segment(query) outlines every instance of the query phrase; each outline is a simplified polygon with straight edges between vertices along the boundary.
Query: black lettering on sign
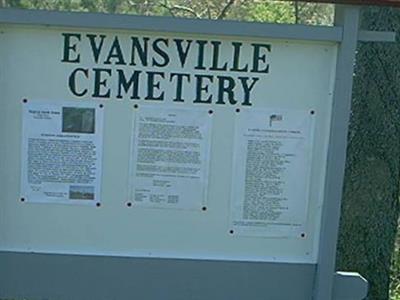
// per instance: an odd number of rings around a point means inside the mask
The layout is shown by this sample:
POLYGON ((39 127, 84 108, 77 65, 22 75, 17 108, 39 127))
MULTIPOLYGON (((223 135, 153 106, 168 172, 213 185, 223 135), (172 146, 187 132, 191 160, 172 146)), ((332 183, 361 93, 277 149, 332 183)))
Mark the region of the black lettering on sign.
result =
POLYGON ((68 87, 72 95, 79 98, 98 99, 169 101, 178 103, 191 102, 197 104, 209 104, 250 106, 257 100, 255 95, 264 95, 260 89, 268 87, 268 76, 270 69, 272 46, 266 43, 248 43, 237 41, 194 39, 98 34, 90 33, 86 34, 66 32, 61 34, 62 40, 62 48, 61 63, 69 64, 82 65, 72 69, 67 80, 68 87))

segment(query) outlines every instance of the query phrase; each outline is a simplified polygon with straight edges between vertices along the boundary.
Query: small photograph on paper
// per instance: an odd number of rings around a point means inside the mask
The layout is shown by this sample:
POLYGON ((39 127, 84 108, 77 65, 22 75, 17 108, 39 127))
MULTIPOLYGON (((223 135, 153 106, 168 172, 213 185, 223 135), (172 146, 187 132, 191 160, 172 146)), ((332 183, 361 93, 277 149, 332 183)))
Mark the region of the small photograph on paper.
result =
POLYGON ((69 198, 72 200, 94 200, 95 195, 95 191, 93 186, 70 186, 69 189, 69 198))
POLYGON ((93 108, 68 107, 63 107, 62 112, 62 131, 66 133, 82 133, 93 134, 95 131, 95 109, 93 108))

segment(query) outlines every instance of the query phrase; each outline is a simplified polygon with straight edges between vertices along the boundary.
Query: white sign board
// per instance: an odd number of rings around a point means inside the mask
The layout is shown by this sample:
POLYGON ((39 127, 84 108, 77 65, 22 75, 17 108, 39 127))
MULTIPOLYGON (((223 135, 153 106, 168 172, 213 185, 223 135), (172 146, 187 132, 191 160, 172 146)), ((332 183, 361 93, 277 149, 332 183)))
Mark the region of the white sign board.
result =
POLYGON ((0 118, 0 136, 7 145, 0 147, 0 187, 2 191, 0 227, 0 250, 49 253, 258 261, 299 262, 315 263, 317 259, 333 89, 337 49, 337 43, 275 40, 221 36, 194 35, 173 33, 160 35, 156 32, 118 31, 30 27, 0 25, 0 71, 8 76, 0 76, 1 103, 0 118))

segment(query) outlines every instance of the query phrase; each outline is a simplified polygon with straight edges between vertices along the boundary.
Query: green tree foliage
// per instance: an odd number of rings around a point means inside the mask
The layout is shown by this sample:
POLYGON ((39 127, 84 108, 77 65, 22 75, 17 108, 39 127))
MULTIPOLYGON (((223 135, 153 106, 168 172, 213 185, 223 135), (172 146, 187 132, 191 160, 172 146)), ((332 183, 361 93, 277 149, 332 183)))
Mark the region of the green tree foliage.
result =
POLYGON ((227 19, 249 21, 284 23, 324 24, 332 24, 332 18, 333 8, 331 5, 281 1, 261 0, 255 0, 251 1, 247 0, 0 0, 0 7, 11 7, 31 9, 59 10, 76 11, 118 13, 125 13, 143 15, 166 15, 180 17, 202 18, 213 19, 227 19))
POLYGON ((239 20, 278 23, 291 23, 323 25, 330 25, 333 21, 333 7, 332 5, 297 2, 280 1, 260 0, 253 1, 243 1, 235 5, 240 9, 232 9, 232 11, 228 17, 239 20))
MULTIPOLYGON (((340 235, 338 249, 338 268, 344 270, 356 270, 366 277, 370 284, 369 299, 374 300, 388 299, 389 279, 391 262, 399 212, 400 144, 400 88, 399 81, 400 51, 399 44, 381 43, 360 43, 358 50, 353 95, 352 114, 349 139, 340 235)), ((400 33, 400 11, 395 9, 370 7, 363 9, 361 28, 372 30, 392 30, 400 33)))
POLYGON ((132 0, 0 0, 4 7, 9 7, 29 9, 59 10, 64 11, 75 11, 94 12, 117 13, 127 13, 143 15, 147 15, 162 14, 162 9, 158 1, 132 0))
POLYGON ((400 237, 398 233, 397 234, 395 248, 392 260, 391 275, 389 294, 391 300, 400 300, 400 237))
POLYGON ((76 10, 80 10, 80 1, 76 0, 70 0, 72 1, 64 0, 56 0, 58 1, 46 0, 41 1, 39 0, 5 0, 5 7, 13 7, 31 9, 35 9, 58 10, 67 10, 71 11, 76 10))
POLYGON ((263 0, 265 1, 244 1, 240 5, 240 9, 232 11, 230 17, 234 19, 240 20, 251 21, 263 22, 280 23, 295 23, 296 19, 295 14, 294 4, 291 2, 273 2, 263 0))

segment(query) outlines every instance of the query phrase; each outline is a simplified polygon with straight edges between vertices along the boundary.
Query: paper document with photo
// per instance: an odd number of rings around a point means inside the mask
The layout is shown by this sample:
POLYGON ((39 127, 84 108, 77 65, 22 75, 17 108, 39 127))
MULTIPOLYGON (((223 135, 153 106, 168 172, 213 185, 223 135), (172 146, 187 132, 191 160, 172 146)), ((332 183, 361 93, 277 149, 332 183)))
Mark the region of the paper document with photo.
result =
POLYGON ((100 192, 102 165, 103 121, 103 109, 93 103, 89 104, 64 102, 59 104, 28 101, 30 102, 23 103, 22 162, 21 183, 21 196, 25 201, 34 202, 80 204, 95 204, 100 202, 100 192))
POLYGON ((243 111, 237 117, 235 127, 234 170, 232 182, 231 219, 230 226, 234 233, 240 235, 274 237, 304 237, 306 233, 305 228, 308 207, 311 167, 311 160, 313 141, 314 111, 284 111, 264 109, 263 110, 243 111))
POLYGON ((140 107, 135 115, 134 132, 132 142, 131 177, 131 198, 135 206, 140 206, 158 208, 187 209, 200 209, 205 204, 208 181, 208 171, 211 133, 211 117, 205 109, 183 109, 156 107, 150 107, 140 107))

